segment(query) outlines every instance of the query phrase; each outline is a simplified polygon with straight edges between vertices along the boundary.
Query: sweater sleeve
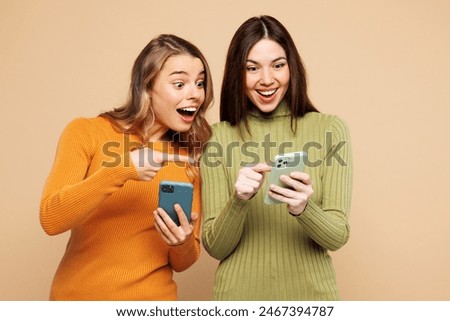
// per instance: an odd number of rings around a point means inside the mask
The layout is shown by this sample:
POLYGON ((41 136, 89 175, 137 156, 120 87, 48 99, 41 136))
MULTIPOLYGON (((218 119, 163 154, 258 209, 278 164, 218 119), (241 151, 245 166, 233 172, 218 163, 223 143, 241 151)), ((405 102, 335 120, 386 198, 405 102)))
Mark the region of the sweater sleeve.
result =
POLYGON ((97 206, 110 195, 123 186, 128 179, 138 179, 137 172, 133 166, 126 166, 102 167, 87 178, 87 173, 97 146, 97 136, 91 122, 87 119, 76 119, 67 125, 60 138, 53 166, 47 179, 40 202, 40 218, 41 226, 47 234, 54 235, 62 233, 75 227, 85 220, 97 206))
POLYGON ((352 157, 350 137, 348 128, 344 122, 335 117, 326 132, 327 136, 331 134, 332 142, 327 148, 325 157, 322 161, 323 171, 322 184, 323 188, 322 203, 320 207, 312 201, 309 201, 305 211, 296 219, 302 224, 309 235, 313 239, 320 245, 326 249, 334 251, 342 247, 348 241, 350 229, 348 219, 351 204, 352 186, 352 157))
POLYGON ((213 136, 202 158, 201 164, 202 188, 202 197, 204 212, 204 219, 203 226, 202 241, 206 251, 213 257, 219 260, 222 260, 232 253, 240 241, 248 211, 250 202, 239 199, 234 193, 234 189, 230 186, 229 177, 223 157, 214 157, 215 152, 208 153, 209 148, 214 149, 213 146, 217 146, 218 142, 213 140, 213 136))
POLYGON ((187 269, 195 263, 199 259, 200 253, 200 239, 199 235, 202 218, 201 201, 201 190, 200 179, 196 179, 194 182, 194 195, 192 211, 197 213, 198 217, 195 228, 193 233, 188 240, 184 243, 180 245, 170 247, 169 252, 169 260, 170 264, 174 271, 181 272, 187 269))

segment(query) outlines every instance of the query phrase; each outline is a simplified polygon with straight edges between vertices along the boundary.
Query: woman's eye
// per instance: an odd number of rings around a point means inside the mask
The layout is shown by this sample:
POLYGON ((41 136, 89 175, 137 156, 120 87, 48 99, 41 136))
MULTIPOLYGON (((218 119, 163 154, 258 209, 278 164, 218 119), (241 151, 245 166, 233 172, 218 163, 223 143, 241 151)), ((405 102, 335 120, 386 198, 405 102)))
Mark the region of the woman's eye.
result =
POLYGON ((247 71, 252 72, 253 72, 257 71, 257 67, 255 66, 248 66, 246 67, 247 71))
POLYGON ((182 82, 176 82, 175 81, 174 86, 178 88, 182 88, 184 85, 184 83, 182 82))
POLYGON ((205 81, 198 81, 196 84, 197 87, 199 88, 203 88, 205 83, 203 82, 205 81))
POLYGON ((278 63, 274 65, 275 69, 279 69, 285 66, 287 64, 283 63, 278 63))

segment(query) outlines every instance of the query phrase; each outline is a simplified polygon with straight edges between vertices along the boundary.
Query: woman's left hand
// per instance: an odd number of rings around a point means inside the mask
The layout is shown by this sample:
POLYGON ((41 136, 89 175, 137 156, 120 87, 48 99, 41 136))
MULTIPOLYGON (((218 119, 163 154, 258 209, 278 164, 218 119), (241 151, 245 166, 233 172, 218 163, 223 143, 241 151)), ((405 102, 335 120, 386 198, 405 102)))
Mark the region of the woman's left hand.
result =
POLYGON ((162 238, 169 246, 173 246, 183 244, 192 234, 194 230, 198 216, 196 212, 191 212, 191 221, 189 222, 183 210, 180 205, 176 204, 175 206, 175 210, 178 216, 180 223, 179 227, 162 208, 158 208, 153 212, 155 219, 155 226, 162 238))
POLYGON ((309 200, 313 193, 312 182, 311 178, 307 173, 299 172, 292 172, 289 176, 285 175, 280 175, 280 180, 292 188, 284 188, 277 185, 271 185, 270 188, 269 195, 274 198, 282 202, 286 203, 289 211, 292 215, 296 216, 301 214, 304 210, 309 200))

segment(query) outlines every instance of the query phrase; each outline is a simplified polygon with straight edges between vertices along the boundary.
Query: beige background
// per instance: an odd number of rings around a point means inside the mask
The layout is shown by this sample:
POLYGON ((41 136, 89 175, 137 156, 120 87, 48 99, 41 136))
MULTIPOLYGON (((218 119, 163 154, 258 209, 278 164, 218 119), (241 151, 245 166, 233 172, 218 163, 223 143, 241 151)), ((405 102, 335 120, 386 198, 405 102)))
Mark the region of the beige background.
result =
MULTIPOLYGON (((251 15, 272 14, 285 24, 294 37, 307 68, 312 100, 322 112, 336 114, 347 120, 353 139, 355 168, 353 205, 350 218, 352 229, 350 241, 345 247, 333 254, 343 300, 450 300, 450 194, 450 143, 450 1, 370 0, 214 1, 156 1, 144 0, 122 1, 0 0, 0 61, 1 151, 0 300, 46 300, 52 276, 63 253, 68 234, 50 237, 41 230, 38 219, 38 209, 42 187, 51 166, 60 132, 71 119, 81 116, 94 116, 119 104, 126 98, 132 62, 151 38, 161 33, 174 33, 190 40, 202 49, 212 68, 217 103, 227 46, 236 28, 251 15)), ((215 262, 203 251, 200 261, 189 270, 178 275, 181 300, 210 300, 215 262)), ((218 120, 218 103, 207 114, 211 123, 218 120)))

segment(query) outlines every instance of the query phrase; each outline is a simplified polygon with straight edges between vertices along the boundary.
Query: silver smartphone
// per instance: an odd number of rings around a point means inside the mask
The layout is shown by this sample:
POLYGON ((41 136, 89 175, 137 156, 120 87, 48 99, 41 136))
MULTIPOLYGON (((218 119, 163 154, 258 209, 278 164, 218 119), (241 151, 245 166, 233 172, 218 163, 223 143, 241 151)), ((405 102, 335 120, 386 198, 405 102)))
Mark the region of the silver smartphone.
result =
POLYGON ((193 199, 193 184, 185 182, 167 181, 161 181, 159 189, 159 202, 158 206, 165 210, 166 212, 177 225, 180 226, 178 216, 174 208, 174 204, 179 204, 182 208, 187 217, 190 223, 191 212, 193 199))
POLYGON ((280 175, 285 175, 289 176, 290 172, 298 171, 302 172, 304 171, 306 156, 307 156, 306 152, 300 151, 299 152, 295 152, 276 155, 272 167, 269 177, 267 188, 265 194, 264 200, 265 204, 270 205, 278 204, 283 203, 269 196, 268 191, 269 193, 270 185, 273 184, 278 185, 282 187, 289 187, 280 180, 280 175))

